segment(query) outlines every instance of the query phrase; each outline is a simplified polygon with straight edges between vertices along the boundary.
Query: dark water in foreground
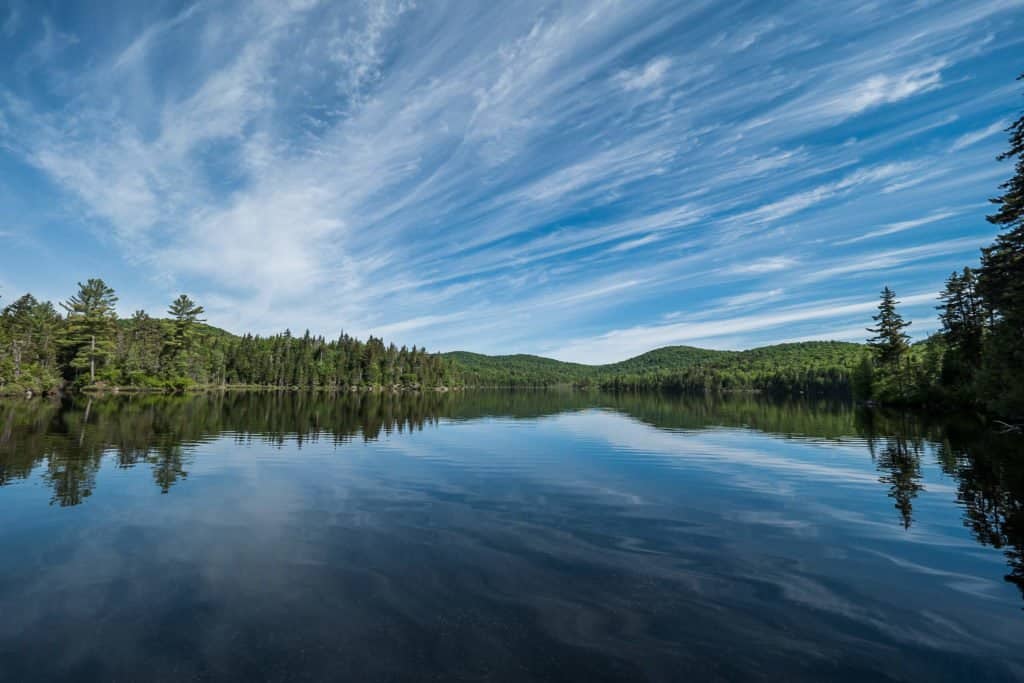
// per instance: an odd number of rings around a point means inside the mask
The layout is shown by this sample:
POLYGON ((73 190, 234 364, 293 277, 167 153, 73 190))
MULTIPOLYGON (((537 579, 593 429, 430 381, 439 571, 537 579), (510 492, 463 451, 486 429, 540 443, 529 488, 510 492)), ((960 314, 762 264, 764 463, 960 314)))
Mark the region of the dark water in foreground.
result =
POLYGON ((120 398, 70 404, 0 402, 0 681, 353 680, 1007 680, 1024 677, 1024 446, 1017 440, 908 419, 865 415, 841 405, 545 393, 496 393, 389 397, 243 393, 218 396, 120 398))

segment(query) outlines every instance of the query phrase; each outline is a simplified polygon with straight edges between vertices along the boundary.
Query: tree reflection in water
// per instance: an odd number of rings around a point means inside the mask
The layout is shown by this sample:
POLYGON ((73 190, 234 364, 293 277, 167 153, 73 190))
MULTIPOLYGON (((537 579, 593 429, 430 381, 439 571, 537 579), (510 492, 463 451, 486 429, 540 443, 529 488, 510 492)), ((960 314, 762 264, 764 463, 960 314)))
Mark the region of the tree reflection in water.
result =
POLYGON ((0 401, 0 487, 40 472, 55 505, 79 506, 95 491, 97 474, 105 461, 122 468, 149 466, 155 483, 164 494, 185 479, 197 444, 227 435, 242 443, 256 439, 279 446, 327 439, 339 444, 434 426, 442 419, 467 420, 488 416, 531 418, 596 407, 614 410, 661 430, 698 430, 713 427, 753 428, 773 435, 831 440, 862 438, 905 530, 912 527, 914 501, 924 489, 921 458, 935 457, 944 472, 955 480, 965 524, 979 543, 1004 550, 1010 569, 1005 579, 1024 591, 1024 438, 994 433, 968 421, 943 423, 906 415, 887 415, 834 402, 769 401, 754 397, 666 397, 653 394, 613 395, 555 391, 487 392, 463 393, 369 393, 338 396, 327 393, 246 392, 174 396, 141 395, 59 401, 0 401))

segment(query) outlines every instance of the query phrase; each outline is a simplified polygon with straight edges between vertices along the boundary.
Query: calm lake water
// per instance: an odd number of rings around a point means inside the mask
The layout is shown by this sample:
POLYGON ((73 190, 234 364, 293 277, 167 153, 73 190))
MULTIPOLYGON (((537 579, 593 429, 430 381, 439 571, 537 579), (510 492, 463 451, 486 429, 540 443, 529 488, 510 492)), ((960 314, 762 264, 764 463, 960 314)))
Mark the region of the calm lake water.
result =
POLYGON ((125 397, 68 403, 0 401, 0 681, 643 680, 1009 680, 1024 677, 1024 449, 1020 440, 907 418, 866 414, 841 404, 667 398, 552 392, 396 396, 257 393, 178 397, 125 397))

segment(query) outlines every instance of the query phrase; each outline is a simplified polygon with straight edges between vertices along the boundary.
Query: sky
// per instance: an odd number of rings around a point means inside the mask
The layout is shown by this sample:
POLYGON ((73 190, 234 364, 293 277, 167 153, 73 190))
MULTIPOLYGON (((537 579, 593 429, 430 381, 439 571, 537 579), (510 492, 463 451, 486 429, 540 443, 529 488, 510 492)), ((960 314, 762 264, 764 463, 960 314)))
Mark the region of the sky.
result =
POLYGON ((0 0, 0 305, 27 291, 56 303, 74 293, 78 281, 100 276, 118 291, 121 316, 140 308, 158 314, 182 291, 205 306, 210 323, 234 331, 370 335, 436 350, 540 354, 588 363, 617 361, 669 343, 733 349, 814 338, 862 341, 882 286, 894 288, 918 338, 936 329, 935 296, 950 271, 978 262, 979 249, 997 233, 985 219, 990 199, 1013 169, 994 159, 1006 146, 1005 128, 1023 109, 1024 0, 806 3, 609 0, 552 2, 247 0, 243 2, 76 2, 61 0, 0 0))

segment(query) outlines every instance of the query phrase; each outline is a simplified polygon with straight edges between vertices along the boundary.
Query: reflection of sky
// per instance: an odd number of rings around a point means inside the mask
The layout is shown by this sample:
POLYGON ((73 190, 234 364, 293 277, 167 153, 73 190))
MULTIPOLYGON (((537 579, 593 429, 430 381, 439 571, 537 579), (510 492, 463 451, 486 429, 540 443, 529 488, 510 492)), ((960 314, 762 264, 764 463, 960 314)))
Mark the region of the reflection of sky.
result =
MULTIPOLYGON (((187 475, 162 496, 148 464, 119 470, 108 453, 87 503, 70 509, 47 505, 50 494, 37 476, 0 490, 5 587, 0 587, 0 656, 27 637, 41 648, 77 628, 87 630, 51 663, 74 670, 109 638, 124 648, 117 665, 143 667, 180 647, 179 670, 196 674, 199 661, 234 663, 238 646, 279 654, 299 642, 323 648, 323 629, 348 662, 399 642, 422 643, 427 634, 447 633, 476 654, 461 660, 440 635, 437 665, 473 667, 520 651, 583 652, 605 667, 601 652, 669 668, 690 656, 721 657, 741 641, 745 650, 728 664, 738 676, 765 662, 792 674, 797 666, 850 665, 851 652, 894 674, 921 675, 931 671, 930 651, 949 657, 990 657, 978 674, 1005 672, 997 658, 1012 656, 1024 632, 1018 594, 1000 579, 1006 571, 1001 552, 979 546, 963 526, 953 484, 939 470, 930 446, 921 454, 922 489, 914 500, 914 524, 906 531, 864 443, 785 439, 749 430, 664 431, 611 411, 590 410, 531 420, 444 421, 435 429, 337 445, 326 439, 276 445, 227 437, 189 446, 184 457, 187 475), (187 633, 160 645, 164 632, 187 633)), ((338 662, 320 650, 305 663, 328 675, 338 662)), ((394 672, 406 671, 412 659, 396 661, 394 672)), ((367 663, 366 676, 384 675, 367 663)))

